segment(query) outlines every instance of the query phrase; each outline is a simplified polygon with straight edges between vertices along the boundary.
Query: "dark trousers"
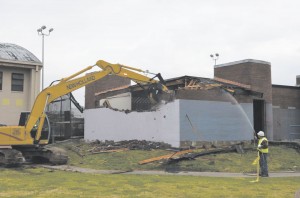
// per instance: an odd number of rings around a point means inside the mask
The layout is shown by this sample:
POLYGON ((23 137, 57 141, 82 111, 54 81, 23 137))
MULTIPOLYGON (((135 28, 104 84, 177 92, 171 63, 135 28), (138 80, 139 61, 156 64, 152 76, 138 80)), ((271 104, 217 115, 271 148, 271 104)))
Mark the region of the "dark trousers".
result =
POLYGON ((267 153, 263 153, 259 152, 260 158, 259 162, 260 166, 260 175, 263 176, 268 176, 268 170, 267 157, 267 153))

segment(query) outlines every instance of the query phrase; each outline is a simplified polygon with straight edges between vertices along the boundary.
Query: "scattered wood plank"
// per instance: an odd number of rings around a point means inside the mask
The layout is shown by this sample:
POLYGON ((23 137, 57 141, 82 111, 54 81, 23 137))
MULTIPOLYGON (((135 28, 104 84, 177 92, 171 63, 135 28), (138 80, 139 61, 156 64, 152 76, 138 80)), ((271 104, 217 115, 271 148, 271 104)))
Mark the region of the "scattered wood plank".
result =
POLYGON ((121 148, 121 149, 107 150, 100 151, 96 152, 92 152, 92 154, 108 153, 115 152, 121 152, 129 150, 128 148, 121 148))
POLYGON ((164 159, 169 159, 175 156, 178 156, 184 154, 193 152, 193 150, 191 149, 187 150, 185 150, 176 152, 171 154, 161 156, 148 159, 144 160, 143 160, 139 162, 137 162, 141 165, 149 163, 156 161, 158 161, 164 159))
POLYGON ((236 145, 232 146, 223 148, 219 148, 203 151, 196 153, 190 153, 182 156, 176 159, 169 159, 168 163, 172 163, 185 160, 192 160, 198 157, 208 155, 221 153, 225 153, 230 152, 237 151, 236 145))

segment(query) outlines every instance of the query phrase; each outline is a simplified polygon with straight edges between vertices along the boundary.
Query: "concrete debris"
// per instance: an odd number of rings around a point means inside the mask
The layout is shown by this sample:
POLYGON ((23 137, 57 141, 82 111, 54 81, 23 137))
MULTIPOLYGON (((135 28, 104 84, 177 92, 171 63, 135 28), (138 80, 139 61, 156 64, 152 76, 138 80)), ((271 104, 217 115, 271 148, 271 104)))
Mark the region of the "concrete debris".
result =
POLYGON ((118 152, 128 150, 143 150, 162 149, 166 149, 171 148, 171 145, 163 142, 155 142, 143 140, 128 140, 120 141, 116 142, 107 140, 105 141, 101 141, 97 140, 95 141, 90 143, 93 147, 92 149, 88 150, 90 152, 96 154, 94 153, 113 152, 118 152))

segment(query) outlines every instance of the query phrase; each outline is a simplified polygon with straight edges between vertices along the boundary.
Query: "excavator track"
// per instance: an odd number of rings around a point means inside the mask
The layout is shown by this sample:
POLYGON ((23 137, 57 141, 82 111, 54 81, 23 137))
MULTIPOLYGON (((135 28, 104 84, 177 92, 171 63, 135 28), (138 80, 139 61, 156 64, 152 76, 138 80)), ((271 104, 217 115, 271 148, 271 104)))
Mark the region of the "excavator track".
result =
POLYGON ((41 147, 19 147, 15 148, 0 148, 0 165, 5 166, 16 166, 24 164, 25 162, 34 163, 48 163, 58 165, 66 164, 68 161, 68 157, 63 149, 58 148, 54 147, 49 148, 41 147))
POLYGON ((48 147, 50 148, 42 147, 20 147, 15 149, 19 150, 22 153, 25 158, 27 162, 36 163, 48 163, 58 165, 66 164, 68 161, 68 157, 65 151, 62 149, 55 147, 48 147))
POLYGON ((12 166, 19 165, 25 162, 25 158, 23 156, 21 152, 15 149, 7 148, 0 148, 0 165, 8 166, 12 166))

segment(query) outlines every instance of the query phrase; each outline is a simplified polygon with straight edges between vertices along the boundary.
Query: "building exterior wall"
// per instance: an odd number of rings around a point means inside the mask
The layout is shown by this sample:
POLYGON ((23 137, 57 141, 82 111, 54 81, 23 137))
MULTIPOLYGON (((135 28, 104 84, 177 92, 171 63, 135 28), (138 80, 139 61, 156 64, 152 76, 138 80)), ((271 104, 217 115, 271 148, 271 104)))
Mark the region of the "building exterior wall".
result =
POLYGON ((300 139, 300 87, 283 86, 277 85, 273 85, 272 92, 273 98, 273 102, 274 136, 274 140, 289 140, 300 139))
POLYGON ((225 141, 245 141, 253 139, 253 108, 251 103, 237 104, 229 102, 212 101, 196 100, 180 100, 180 141, 183 142, 189 141, 202 142, 225 141))
POLYGON ((263 99, 268 103, 272 103, 272 89, 271 70, 271 66, 269 62, 253 60, 249 59, 250 60, 238 61, 231 63, 220 65, 215 66, 214 71, 214 76, 217 77, 226 79, 241 83, 243 84, 250 85, 252 90, 263 93, 263 99))
POLYGON ((3 79, 2 90, 0 90, 0 123, 8 125, 17 125, 19 120, 20 113, 23 111, 30 111, 33 105, 34 101, 36 97, 39 92, 40 78, 40 69, 35 67, 37 66, 18 65, 18 67, 11 67, 8 63, 2 64, 0 62, 0 69, 3 73, 3 79), (20 73, 24 74, 24 82, 23 87, 24 85, 23 91, 11 91, 12 73, 20 73))
POLYGON ((234 62, 220 65, 216 65, 214 69, 214 76, 220 78, 226 79, 244 84, 251 86, 251 90, 263 93, 263 98, 262 98, 265 102, 265 130, 267 137, 271 140, 273 139, 273 123, 272 100, 272 91, 271 68, 271 64, 268 62, 256 60, 248 59, 247 60, 239 61, 234 62))
POLYGON ((115 111, 107 108, 89 109, 85 110, 84 114, 85 118, 85 140, 112 140, 117 141, 135 139, 153 141, 162 141, 170 144, 175 147, 185 146, 187 142, 204 142, 227 141, 247 141, 253 139, 253 111, 252 104, 239 104, 228 102, 213 101, 193 100, 177 100, 162 106, 157 111, 145 112, 133 112, 126 114, 123 112, 115 111), (122 122, 117 121, 122 120, 122 122))
POLYGON ((298 109, 284 109, 276 107, 273 107, 273 111, 274 115, 273 114, 274 124, 274 140, 280 141, 285 140, 290 140, 292 141, 296 139, 300 139, 300 110, 298 109))
POLYGON ((277 85, 273 85, 272 88, 273 106, 278 106, 283 109, 293 108, 300 109, 300 87, 285 86, 277 85))
MULTIPOLYGON (((2 85, 2 90, 0 90, 0 124, 13 125, 18 125, 19 118, 21 111, 30 111, 34 103, 35 99, 38 94, 40 90, 40 75, 42 67, 42 63, 31 52, 24 48, 20 46, 14 44, 6 43, 0 43, 0 70, 3 74, 2 85), (23 90, 19 89, 15 89, 21 91, 12 91, 12 73, 19 73, 24 75, 23 84, 23 90)), ((21 85, 19 80, 15 81, 15 88, 21 85)))
POLYGON ((108 75, 101 79, 90 84, 85 87, 85 108, 88 109, 96 108, 97 106, 96 102, 103 98, 101 98, 97 97, 95 94, 115 88, 124 86, 129 85, 130 85, 130 79, 125 78, 113 75, 108 75))
POLYGON ((145 112, 134 112, 128 113, 116 111, 107 108, 87 109, 84 111, 85 123, 85 140, 112 140, 116 141, 136 139, 141 140, 156 141, 160 141, 171 144, 172 146, 179 147, 180 145, 179 106, 179 102, 177 99, 176 101, 163 105, 155 111, 145 112))

